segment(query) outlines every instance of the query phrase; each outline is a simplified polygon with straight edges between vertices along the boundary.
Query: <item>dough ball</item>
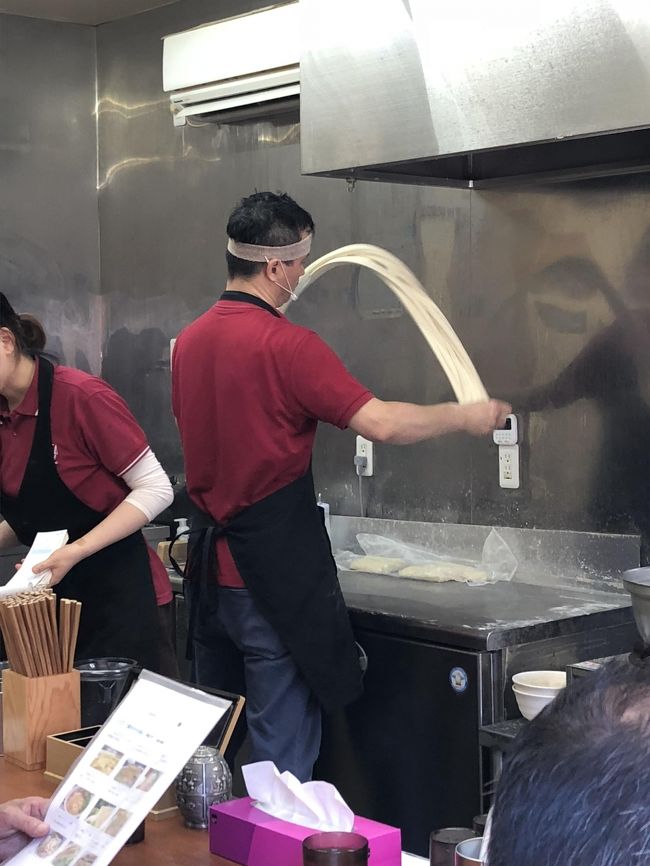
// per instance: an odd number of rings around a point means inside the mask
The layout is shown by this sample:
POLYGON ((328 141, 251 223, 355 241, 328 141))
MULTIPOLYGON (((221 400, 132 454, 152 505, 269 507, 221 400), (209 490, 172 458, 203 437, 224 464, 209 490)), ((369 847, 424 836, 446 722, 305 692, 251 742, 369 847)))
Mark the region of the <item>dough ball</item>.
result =
POLYGON ((350 565, 349 569, 374 574, 381 574, 398 573, 405 565, 404 560, 396 558, 368 555, 356 558, 350 565))
POLYGON ((456 581, 463 582, 481 582, 487 580, 487 574, 484 570, 470 566, 457 563, 424 563, 403 568, 399 572, 399 576, 409 578, 425 580, 436 582, 456 581))

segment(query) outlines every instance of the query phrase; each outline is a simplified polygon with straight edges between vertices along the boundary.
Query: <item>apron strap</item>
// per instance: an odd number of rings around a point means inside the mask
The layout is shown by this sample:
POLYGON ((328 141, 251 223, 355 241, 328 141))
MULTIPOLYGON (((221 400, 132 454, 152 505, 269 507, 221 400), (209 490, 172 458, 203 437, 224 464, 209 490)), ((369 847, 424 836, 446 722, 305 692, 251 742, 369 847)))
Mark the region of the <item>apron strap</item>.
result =
POLYGON ((173 537, 168 550, 168 556, 171 564, 175 572, 184 579, 186 578, 187 564, 187 560, 184 568, 182 568, 172 554, 173 548, 176 542, 183 536, 187 535, 189 542, 190 530, 184 530, 173 537))
MULTIPOLYGON (((188 540, 196 539, 188 549, 187 559, 185 569, 181 570, 177 563, 172 557, 171 552, 175 539, 170 546, 170 560, 176 570, 184 578, 184 587, 186 582, 196 587, 192 592, 189 615, 188 630, 185 655, 187 660, 193 660, 193 643, 198 617, 198 613, 202 600, 207 600, 211 585, 218 575, 218 560, 216 554, 216 541, 226 533, 226 527, 213 521, 202 512, 197 521, 205 525, 180 533, 180 535, 188 534, 188 540)), ((216 585, 214 589, 216 595, 216 585)))

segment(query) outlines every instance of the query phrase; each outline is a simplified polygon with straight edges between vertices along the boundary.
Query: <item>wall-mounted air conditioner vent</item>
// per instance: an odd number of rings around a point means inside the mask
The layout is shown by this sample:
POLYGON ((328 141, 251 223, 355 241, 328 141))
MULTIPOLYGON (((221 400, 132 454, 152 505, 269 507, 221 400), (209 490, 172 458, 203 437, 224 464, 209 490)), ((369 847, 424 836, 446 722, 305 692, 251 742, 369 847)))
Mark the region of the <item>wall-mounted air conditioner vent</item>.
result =
POLYGON ((294 2, 209 24, 164 38, 163 53, 163 90, 169 91, 175 126, 183 126, 191 115, 218 122, 253 117, 263 117, 297 108, 299 96, 299 4, 294 2))

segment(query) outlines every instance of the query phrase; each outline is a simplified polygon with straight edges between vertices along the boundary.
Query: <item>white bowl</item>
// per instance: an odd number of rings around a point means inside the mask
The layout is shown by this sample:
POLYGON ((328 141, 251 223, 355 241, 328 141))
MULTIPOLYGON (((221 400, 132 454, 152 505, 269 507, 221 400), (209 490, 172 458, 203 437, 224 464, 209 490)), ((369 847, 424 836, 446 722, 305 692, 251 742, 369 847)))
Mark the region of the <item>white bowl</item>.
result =
POLYGON ((512 690, 520 695, 526 695, 527 698, 550 698, 551 701, 563 689, 555 689, 552 691, 548 690, 541 692, 537 689, 526 689, 522 686, 512 686, 512 690))
POLYGON ((514 675, 512 679, 514 684, 540 695, 549 694, 553 695, 566 686, 566 673, 562 671, 526 671, 514 675))
POLYGON ((555 695, 539 696, 522 694, 515 689, 513 689, 519 710, 524 718, 531 721, 542 709, 554 700, 555 695))

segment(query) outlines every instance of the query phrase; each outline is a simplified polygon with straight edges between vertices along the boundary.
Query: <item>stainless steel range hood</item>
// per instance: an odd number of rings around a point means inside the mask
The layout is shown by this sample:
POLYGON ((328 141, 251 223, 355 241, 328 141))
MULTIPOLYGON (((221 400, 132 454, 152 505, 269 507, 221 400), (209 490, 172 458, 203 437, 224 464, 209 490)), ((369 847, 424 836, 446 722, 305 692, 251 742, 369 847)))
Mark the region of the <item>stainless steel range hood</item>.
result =
POLYGON ((468 0, 454 5, 450 0, 300 0, 304 17, 305 48, 301 60, 301 132, 303 173, 355 178, 472 187, 572 179, 650 170, 650 0, 468 0))

